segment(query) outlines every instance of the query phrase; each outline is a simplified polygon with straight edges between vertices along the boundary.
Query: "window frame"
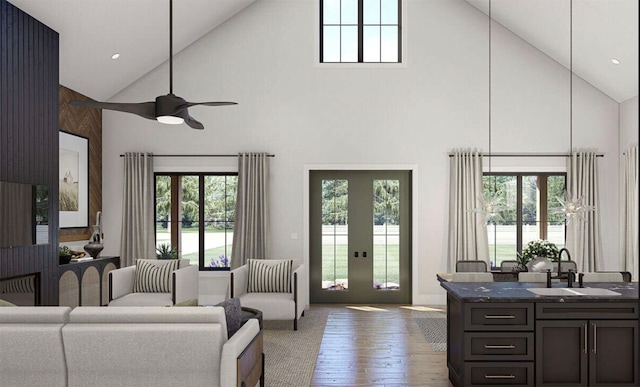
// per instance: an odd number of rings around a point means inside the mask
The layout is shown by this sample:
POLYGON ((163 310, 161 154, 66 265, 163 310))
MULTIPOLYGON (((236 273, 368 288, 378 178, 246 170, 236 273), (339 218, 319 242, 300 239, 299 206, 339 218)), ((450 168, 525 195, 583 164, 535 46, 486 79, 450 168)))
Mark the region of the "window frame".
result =
MULTIPOLYGON (((564 177, 565 183, 564 188, 566 192, 567 176, 567 172, 483 172, 482 177, 501 176, 516 176, 516 252, 521 253, 524 246, 523 241, 523 177, 528 176, 537 176, 538 182, 544 184, 545 190, 540 189, 540 218, 539 222, 540 230, 540 239, 546 239, 548 236, 547 230, 548 216, 548 187, 547 183, 550 176, 559 176, 564 177)), ((494 240, 494 248, 489 255, 490 259, 497 259, 497 244, 494 240)), ((565 242, 566 244, 566 219, 565 221, 565 242)), ((496 261, 495 266, 499 267, 496 261)), ((487 220, 487 226, 490 224, 487 220)), ((499 223, 492 222, 495 225, 499 223)), ((495 180, 493 183, 495 188, 495 180)))
POLYGON ((357 39, 358 43, 357 61, 343 62, 342 60, 338 61, 324 61, 324 0, 319 0, 319 52, 318 62, 322 64, 403 64, 403 41, 402 37, 403 33, 403 7, 402 0, 397 0, 397 13, 398 17, 397 24, 383 24, 382 21, 378 24, 364 24, 364 0, 357 0, 358 6, 358 18, 357 25, 351 24, 326 24, 326 26, 356 26, 358 35, 357 39), (364 26, 397 26, 397 61, 390 62, 381 60, 377 62, 364 61, 364 26))
MULTIPOLYGON (((238 172, 173 172, 166 171, 162 172, 154 172, 154 244, 157 245, 157 226, 159 222, 157 219, 157 192, 155 187, 157 176, 169 176, 171 179, 171 207, 170 212, 173 219, 181 219, 180 213, 181 189, 182 180, 178 177, 189 176, 194 176, 198 177, 198 219, 198 260, 199 271, 230 271, 231 267, 209 267, 205 266, 205 234, 204 230, 206 222, 205 217, 205 208, 204 204, 205 196, 205 187, 204 180, 206 176, 238 176, 238 172)), ((180 221, 170 223, 170 227, 171 245, 181 251, 179 240, 180 221)))

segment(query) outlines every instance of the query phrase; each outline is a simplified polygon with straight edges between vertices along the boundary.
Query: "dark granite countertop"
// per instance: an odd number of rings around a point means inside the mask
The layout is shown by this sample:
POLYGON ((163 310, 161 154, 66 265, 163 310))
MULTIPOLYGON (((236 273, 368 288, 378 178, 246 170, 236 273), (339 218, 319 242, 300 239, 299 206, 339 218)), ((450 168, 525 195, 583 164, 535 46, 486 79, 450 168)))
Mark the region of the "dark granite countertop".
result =
MULTIPOLYGON (((451 295, 456 298, 468 302, 583 302, 613 302, 638 301, 639 291, 639 282, 603 283, 586 283, 583 288, 592 288, 607 289, 621 294, 609 296, 589 295, 573 295, 569 294, 548 296, 535 294, 527 289, 536 288, 546 288, 546 283, 495 282, 441 282, 441 286, 451 295)), ((567 283, 553 283, 552 288, 567 288, 567 283)), ((573 290, 580 291, 576 284, 573 290)))

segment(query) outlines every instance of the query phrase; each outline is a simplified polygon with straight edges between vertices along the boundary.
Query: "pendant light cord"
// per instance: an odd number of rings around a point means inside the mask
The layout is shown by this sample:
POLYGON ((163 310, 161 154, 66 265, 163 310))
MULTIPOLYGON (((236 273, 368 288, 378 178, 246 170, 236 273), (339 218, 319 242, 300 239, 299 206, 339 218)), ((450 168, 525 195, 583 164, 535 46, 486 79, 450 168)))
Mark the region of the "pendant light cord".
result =
POLYGON ((491 26, 492 22, 491 21, 491 0, 489 0, 489 173, 491 173, 491 26))
POLYGON ((570 80, 569 84, 570 86, 570 136, 569 141, 570 139, 570 145, 569 154, 571 155, 573 152, 573 73, 572 66, 573 60, 572 62, 573 41, 572 37, 573 25, 573 0, 570 0, 570 68, 569 66, 570 74, 569 72, 570 80))
POLYGON ((170 82, 170 91, 169 89, 170 94, 173 94, 173 59, 172 61, 173 53, 173 38, 172 34, 173 26, 173 5, 172 7, 173 0, 169 0, 170 9, 169 10, 169 25, 170 29, 169 34, 169 62, 170 74, 169 78, 170 82))

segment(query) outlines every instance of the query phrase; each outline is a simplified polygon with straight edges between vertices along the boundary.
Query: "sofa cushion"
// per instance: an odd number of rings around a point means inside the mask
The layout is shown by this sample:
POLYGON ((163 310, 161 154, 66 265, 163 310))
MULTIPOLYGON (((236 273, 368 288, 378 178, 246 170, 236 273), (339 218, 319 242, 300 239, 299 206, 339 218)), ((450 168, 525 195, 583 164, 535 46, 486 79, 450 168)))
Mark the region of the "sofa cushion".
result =
POLYGON ((239 330, 241 326, 242 314, 242 309, 239 298, 235 297, 216 304, 216 306, 220 306, 224 308, 227 327, 228 338, 230 338, 239 330))
POLYGON ((136 263, 136 270, 133 288, 133 293, 166 293, 171 291, 171 273, 179 268, 179 260, 172 260, 165 264, 161 265, 157 265, 145 260, 138 259, 136 263))
POLYGON ((291 276, 293 260, 262 260, 248 259, 248 285, 247 292, 291 292, 291 276))

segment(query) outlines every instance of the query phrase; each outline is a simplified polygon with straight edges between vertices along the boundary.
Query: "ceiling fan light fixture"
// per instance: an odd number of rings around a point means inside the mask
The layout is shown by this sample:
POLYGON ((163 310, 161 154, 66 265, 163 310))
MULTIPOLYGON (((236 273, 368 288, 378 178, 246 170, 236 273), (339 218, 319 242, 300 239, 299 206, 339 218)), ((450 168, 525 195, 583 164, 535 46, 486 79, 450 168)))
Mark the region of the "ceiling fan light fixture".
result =
POLYGON ((164 124, 168 124, 175 125, 182 124, 184 121, 184 119, 180 117, 166 115, 164 116, 159 116, 157 117, 157 121, 164 124))

